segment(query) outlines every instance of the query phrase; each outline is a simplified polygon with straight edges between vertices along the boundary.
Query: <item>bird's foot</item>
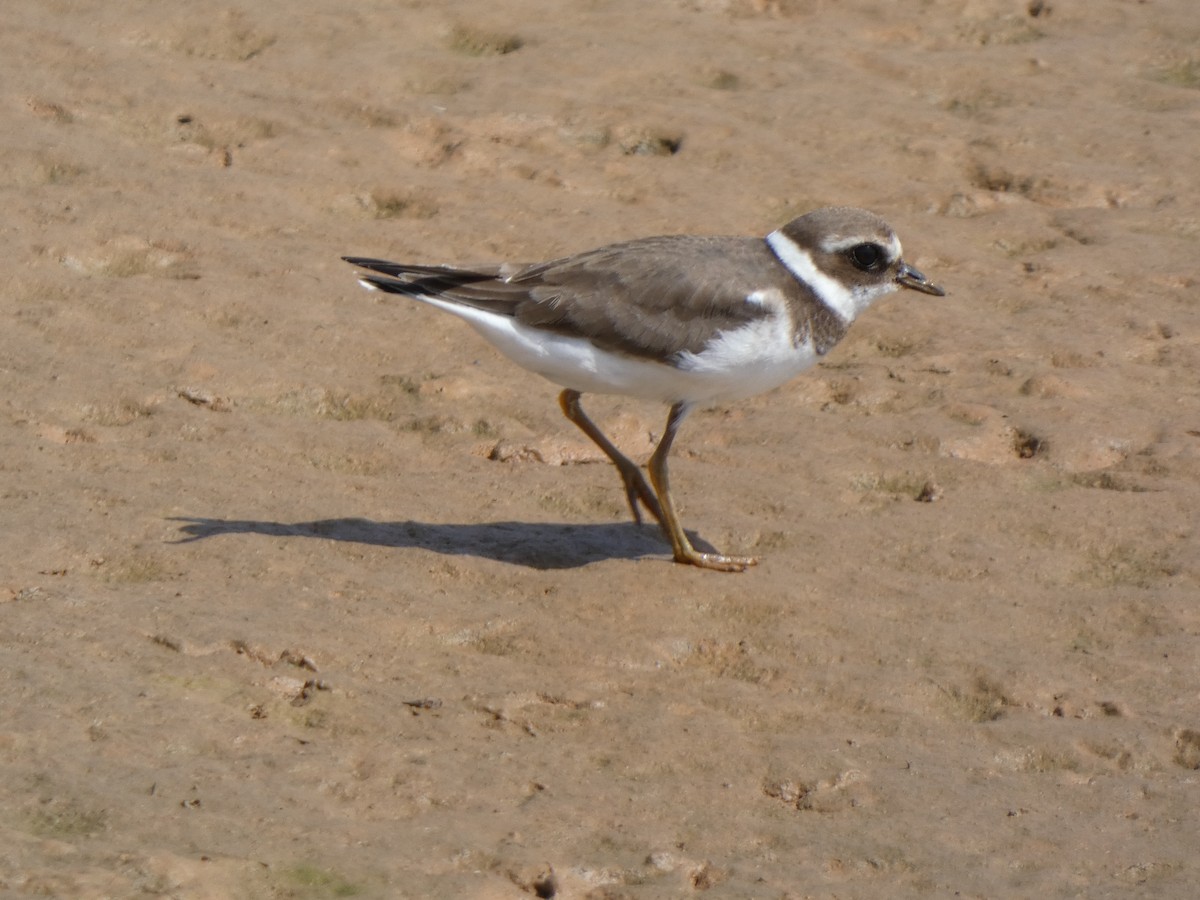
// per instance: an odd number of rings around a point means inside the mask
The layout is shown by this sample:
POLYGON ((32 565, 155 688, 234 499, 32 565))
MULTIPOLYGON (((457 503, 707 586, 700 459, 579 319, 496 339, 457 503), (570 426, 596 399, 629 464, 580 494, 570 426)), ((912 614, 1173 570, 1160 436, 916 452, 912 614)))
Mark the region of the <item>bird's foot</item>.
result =
POLYGON ((693 565, 703 568, 726 572, 743 572, 748 568, 758 564, 758 557, 727 556, 723 554, 699 552, 690 546, 682 548, 676 548, 674 556, 676 562, 693 565))

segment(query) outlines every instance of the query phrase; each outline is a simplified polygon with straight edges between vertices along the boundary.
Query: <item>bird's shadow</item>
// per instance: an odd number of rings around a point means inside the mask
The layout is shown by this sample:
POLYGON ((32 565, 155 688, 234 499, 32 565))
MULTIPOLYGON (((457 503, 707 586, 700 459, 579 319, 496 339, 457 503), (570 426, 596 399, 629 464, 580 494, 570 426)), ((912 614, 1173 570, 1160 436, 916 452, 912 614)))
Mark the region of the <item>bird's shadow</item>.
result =
POLYGON ((663 554, 665 545, 656 527, 632 523, 586 524, 505 522, 448 524, 413 521, 378 522, 361 518, 340 518, 291 523, 194 517, 173 517, 168 520, 181 523, 183 537, 171 543, 187 543, 221 535, 244 534, 315 538, 395 548, 419 548, 449 555, 482 557, 541 570, 576 568, 606 559, 632 559, 663 554))

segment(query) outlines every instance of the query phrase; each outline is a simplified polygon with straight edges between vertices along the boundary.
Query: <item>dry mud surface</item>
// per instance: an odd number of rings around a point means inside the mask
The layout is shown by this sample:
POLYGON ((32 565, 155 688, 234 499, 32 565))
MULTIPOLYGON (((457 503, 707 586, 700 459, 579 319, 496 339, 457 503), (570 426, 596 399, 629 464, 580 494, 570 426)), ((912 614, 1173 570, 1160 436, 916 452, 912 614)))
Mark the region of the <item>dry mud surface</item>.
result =
MULTIPOLYGON (((1195 897, 1200 798, 1200 186, 1200 27, 1193 0, 931 0, 908 4, 803 0, 226 2, 8 0, 0 37, 4 267, 0 280, 0 896, 219 898, 566 898, 1195 897), (540 259, 655 232, 762 234, 801 211, 831 203, 870 206, 898 227, 910 261, 949 289, 947 298, 896 294, 870 311, 819 368, 765 397, 692 415, 678 441, 673 472, 685 523, 703 544, 764 557, 744 576, 674 566, 659 534, 628 522, 615 473, 558 411, 553 386, 512 366, 460 323, 429 308, 360 291, 340 254, 451 262, 540 259)), ((646 454, 666 414, 652 404, 596 399, 590 408, 632 454, 646 454)))

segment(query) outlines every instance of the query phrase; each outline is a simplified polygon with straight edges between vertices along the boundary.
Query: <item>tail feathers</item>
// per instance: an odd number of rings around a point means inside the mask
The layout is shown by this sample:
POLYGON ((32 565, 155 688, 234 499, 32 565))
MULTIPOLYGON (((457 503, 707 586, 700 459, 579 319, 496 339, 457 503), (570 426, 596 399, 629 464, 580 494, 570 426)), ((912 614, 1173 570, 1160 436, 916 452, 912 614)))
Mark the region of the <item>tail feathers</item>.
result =
POLYGON ((365 288, 422 299, 435 298, 492 312, 514 315, 517 304, 528 298, 527 291, 505 282, 501 267, 458 268, 443 266, 428 266, 404 264, 369 258, 342 257, 354 266, 380 274, 360 274, 359 281, 365 288))
POLYGON ((358 281, 362 286, 372 290, 378 290, 390 293, 412 295, 414 285, 391 278, 386 278, 370 275, 360 275, 358 281))
POLYGON ((498 273, 494 271, 438 266, 406 264, 370 258, 342 257, 345 261, 357 267, 389 277, 383 278, 370 275, 360 276, 360 281, 365 286, 394 293, 414 295, 423 294, 444 294, 469 285, 495 280, 498 273))
POLYGON ((382 274, 403 279, 409 279, 443 277, 466 281, 483 280, 496 277, 498 273, 485 267, 478 269, 396 263, 372 258, 341 257, 347 262, 354 266, 382 274))

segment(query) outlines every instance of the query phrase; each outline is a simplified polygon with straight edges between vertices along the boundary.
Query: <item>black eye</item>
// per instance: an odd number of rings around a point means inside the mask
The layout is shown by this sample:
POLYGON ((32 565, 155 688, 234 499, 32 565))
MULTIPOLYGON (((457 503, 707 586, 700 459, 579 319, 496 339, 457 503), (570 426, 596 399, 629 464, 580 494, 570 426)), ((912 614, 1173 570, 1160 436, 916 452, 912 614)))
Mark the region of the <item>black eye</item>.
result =
POLYGON ((885 255, 883 250, 879 245, 872 243, 863 243, 851 247, 848 252, 849 259, 856 267, 864 271, 873 272, 883 268, 885 261, 885 255))

